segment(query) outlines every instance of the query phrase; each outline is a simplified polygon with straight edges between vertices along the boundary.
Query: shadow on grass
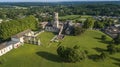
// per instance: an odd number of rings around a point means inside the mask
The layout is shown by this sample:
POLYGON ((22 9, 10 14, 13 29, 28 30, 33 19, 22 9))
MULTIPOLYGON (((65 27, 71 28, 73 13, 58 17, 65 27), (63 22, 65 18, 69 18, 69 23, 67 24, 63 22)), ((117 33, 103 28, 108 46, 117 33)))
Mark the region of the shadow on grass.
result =
POLYGON ((100 42, 106 44, 111 44, 113 42, 111 41, 104 41, 100 38, 96 37, 93 38, 99 40, 98 42, 100 42))
POLYGON ((97 48, 92 48, 94 49, 98 52, 103 52, 107 50, 101 48, 95 47, 97 48))
POLYGON ((120 67, 120 62, 118 63, 112 63, 118 66, 119 67, 120 67))
POLYGON ((94 38, 94 39, 101 40, 101 38, 95 37, 94 38))
POLYGON ((97 61, 98 60, 100 56, 96 54, 92 55, 89 55, 88 58, 94 61, 97 61))
POLYGON ((118 62, 120 62, 120 58, 109 57, 112 59, 118 62))
POLYGON ((118 66, 119 67, 120 67, 120 58, 109 57, 112 59, 118 62, 114 63, 112 63, 118 66))
POLYGON ((109 41, 98 41, 105 44, 111 44, 113 42, 109 41))
POLYGON ((61 58, 58 56, 54 54, 46 52, 37 52, 36 54, 42 57, 42 58, 46 58, 44 59, 55 62, 63 62, 61 58))

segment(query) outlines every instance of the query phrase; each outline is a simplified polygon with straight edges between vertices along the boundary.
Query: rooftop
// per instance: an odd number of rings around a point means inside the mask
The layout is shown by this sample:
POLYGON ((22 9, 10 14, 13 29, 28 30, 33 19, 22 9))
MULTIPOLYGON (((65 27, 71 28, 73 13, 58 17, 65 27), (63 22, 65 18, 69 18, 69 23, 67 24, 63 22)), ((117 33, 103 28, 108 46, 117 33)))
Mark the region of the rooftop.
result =
POLYGON ((32 30, 28 29, 24 31, 17 34, 11 37, 14 38, 19 38, 23 36, 27 33, 31 31, 32 30))
POLYGON ((8 42, 3 42, 5 43, 1 43, 0 46, 0 50, 10 45, 12 45, 8 42))

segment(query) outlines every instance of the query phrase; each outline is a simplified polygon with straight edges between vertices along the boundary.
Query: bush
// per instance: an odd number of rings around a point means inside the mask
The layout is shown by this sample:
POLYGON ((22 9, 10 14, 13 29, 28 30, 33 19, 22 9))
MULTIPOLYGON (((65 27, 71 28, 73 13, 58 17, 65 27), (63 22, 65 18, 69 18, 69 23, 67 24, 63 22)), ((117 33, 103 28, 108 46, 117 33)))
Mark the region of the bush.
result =
POLYGON ((75 36, 83 34, 85 31, 86 30, 80 27, 74 27, 74 31, 73 32, 75 36))
POLYGON ((64 61, 71 62, 79 62, 85 59, 86 58, 86 54, 85 51, 80 50, 80 47, 76 45, 77 46, 75 46, 72 48, 61 46, 58 47, 57 52, 60 57, 64 59, 64 61))

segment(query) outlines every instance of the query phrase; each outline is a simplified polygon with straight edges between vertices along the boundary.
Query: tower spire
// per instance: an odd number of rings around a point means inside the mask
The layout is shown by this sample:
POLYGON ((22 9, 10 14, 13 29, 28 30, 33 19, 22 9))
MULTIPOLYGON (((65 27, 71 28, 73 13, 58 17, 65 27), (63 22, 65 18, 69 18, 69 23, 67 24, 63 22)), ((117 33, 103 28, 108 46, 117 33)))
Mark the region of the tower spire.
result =
POLYGON ((54 12, 54 24, 55 24, 58 29, 59 27, 59 23, 58 16, 58 12, 54 12))

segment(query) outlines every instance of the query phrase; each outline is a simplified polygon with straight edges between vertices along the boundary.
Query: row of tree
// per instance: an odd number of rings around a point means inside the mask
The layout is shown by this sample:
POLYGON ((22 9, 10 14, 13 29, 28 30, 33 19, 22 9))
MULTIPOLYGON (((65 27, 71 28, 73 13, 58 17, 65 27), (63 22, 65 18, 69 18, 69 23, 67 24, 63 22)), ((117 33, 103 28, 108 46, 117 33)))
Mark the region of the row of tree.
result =
POLYGON ((81 50, 83 49, 79 47, 81 46, 76 45, 75 46, 71 48, 69 47, 59 46, 57 50, 58 55, 63 59, 63 61, 67 62, 71 62, 69 63, 73 62, 71 63, 80 62, 88 58, 94 60, 94 61, 98 61, 102 60, 102 61, 109 57, 109 54, 106 52, 101 52, 98 56, 97 54, 95 55, 90 55, 92 56, 88 55, 88 51, 86 50, 81 50))
POLYGON ((52 5, 49 5, 49 3, 46 7, 46 4, 43 4, 41 7, 39 4, 39 7, 32 7, 31 9, 31 4, 28 8, 27 6, 27 9, 17 9, 9 7, 7 8, 2 8, 2 10, 0 10, 0 18, 9 18, 14 19, 24 16, 29 15, 33 15, 38 18, 40 18, 39 20, 42 21, 47 20, 45 21, 52 19, 49 17, 51 17, 50 15, 54 12, 56 11, 59 12, 60 17, 61 16, 70 15, 101 15, 105 16, 103 15, 112 16, 120 16, 120 9, 119 11, 120 5, 110 4, 112 5, 106 4, 96 4, 98 5, 94 4, 86 4, 82 5, 84 4, 78 5, 79 4, 75 5, 77 4, 71 5, 57 5, 56 3, 56 6, 52 5), (48 15, 46 15, 47 19, 43 19, 45 18, 42 19, 40 17, 44 17, 41 15, 45 13, 48 13, 48 15))

